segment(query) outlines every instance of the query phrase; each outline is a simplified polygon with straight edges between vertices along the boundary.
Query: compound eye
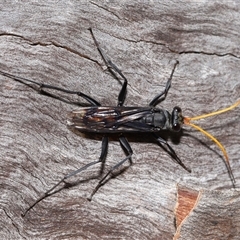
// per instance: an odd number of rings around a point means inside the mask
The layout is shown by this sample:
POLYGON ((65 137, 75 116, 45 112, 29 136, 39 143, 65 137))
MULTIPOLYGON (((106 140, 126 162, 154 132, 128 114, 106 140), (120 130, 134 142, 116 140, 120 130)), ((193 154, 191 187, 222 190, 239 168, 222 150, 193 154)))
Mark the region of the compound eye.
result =
POLYGON ((181 125, 178 123, 173 123, 172 127, 173 131, 176 131, 177 132, 181 130, 181 125))
POLYGON ((173 108, 173 113, 177 114, 182 113, 182 111, 180 107, 176 106, 173 108))
POLYGON ((183 121, 182 112, 181 108, 176 106, 176 107, 173 108, 172 115, 172 130, 178 132, 176 131, 180 131, 182 126, 183 121))

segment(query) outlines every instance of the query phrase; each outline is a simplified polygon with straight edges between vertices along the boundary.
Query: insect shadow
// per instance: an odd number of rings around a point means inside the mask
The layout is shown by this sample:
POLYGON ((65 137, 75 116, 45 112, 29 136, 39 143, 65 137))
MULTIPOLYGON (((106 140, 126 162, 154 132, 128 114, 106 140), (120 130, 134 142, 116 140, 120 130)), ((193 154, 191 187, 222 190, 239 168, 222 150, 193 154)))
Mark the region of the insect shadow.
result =
MULTIPOLYGON (((60 100, 67 103, 79 106, 79 109, 71 112, 68 117, 67 122, 68 127, 75 132, 79 132, 84 133, 86 137, 93 138, 101 134, 102 143, 101 152, 98 160, 91 162, 76 170, 66 175, 32 204, 26 210, 22 215, 23 217, 39 202, 64 188, 79 184, 100 176, 101 178, 88 199, 91 200, 93 196, 98 190, 103 185, 113 177, 125 171, 132 163, 132 158, 133 152, 126 136, 133 141, 145 141, 150 142, 155 141, 182 167, 187 171, 191 173, 191 170, 185 166, 167 140, 170 138, 175 142, 179 142, 182 134, 181 130, 184 123, 193 126, 216 142, 217 140, 204 130, 189 122, 193 119, 199 119, 207 116, 205 115, 192 118, 186 118, 182 116, 182 111, 180 107, 174 107, 171 113, 165 109, 156 107, 156 105, 163 101, 166 97, 171 85, 173 75, 179 62, 176 61, 169 77, 163 90, 153 98, 151 102, 145 107, 128 107, 123 105, 126 97, 128 81, 119 68, 109 59, 105 55, 98 43, 93 33, 91 27, 89 30, 96 46, 98 51, 112 76, 119 81, 123 83, 119 93, 117 106, 103 106, 93 98, 79 91, 73 91, 54 86, 15 76, 11 74, 0 71, 1 74, 28 86, 42 94, 52 98, 60 100), (126 156, 115 164, 105 174, 104 169, 108 148, 109 137, 118 140, 126 156), (97 164, 101 164, 99 174, 74 183, 67 182, 67 180, 93 166, 97 164), (72 98, 66 98, 61 94, 66 94, 70 96, 77 96, 83 98, 90 106, 82 106, 82 103, 70 100, 72 98), (57 189, 61 183, 65 183, 63 187, 57 189), (129 165, 123 168, 123 167, 128 161, 129 165), (57 96, 56 92, 60 93, 57 96)), ((237 106, 240 102, 223 111, 227 111, 237 106)), ((232 175, 230 165, 227 165, 229 171, 232 175)), ((219 112, 208 114, 213 116, 219 112)), ((222 146, 218 141, 217 144, 222 146)))

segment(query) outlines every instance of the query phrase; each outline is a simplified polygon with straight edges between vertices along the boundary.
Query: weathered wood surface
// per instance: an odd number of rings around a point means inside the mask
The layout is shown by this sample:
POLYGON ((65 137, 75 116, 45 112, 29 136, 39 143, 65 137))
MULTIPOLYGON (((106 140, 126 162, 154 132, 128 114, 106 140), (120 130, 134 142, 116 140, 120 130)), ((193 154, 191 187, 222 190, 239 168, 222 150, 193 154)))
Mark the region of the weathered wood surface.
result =
MULTIPOLYGON (((170 136, 169 141, 186 165, 192 169, 191 175, 178 165, 154 141, 150 142, 143 137, 131 137, 131 145, 134 152, 133 165, 122 174, 111 180, 98 191, 90 203, 87 198, 99 180, 90 180, 59 192, 42 201, 22 219, 21 215, 25 209, 66 174, 99 157, 101 144, 98 139, 76 135, 66 128, 66 116, 74 107, 38 94, 31 89, 1 75, 0 96, 1 100, 0 119, 1 194, 0 202, 1 212, 0 239, 172 239, 175 234, 175 239, 239 239, 240 233, 240 162, 239 158, 240 126, 240 108, 220 116, 200 121, 199 124, 216 136, 227 148, 237 187, 233 189, 220 151, 214 144, 199 133, 186 127, 180 134, 170 136), (177 203, 177 184, 202 193, 194 209, 182 224, 176 235, 174 210, 177 203)), ((104 50, 129 79, 128 93, 125 105, 145 105, 159 92, 163 89, 176 59, 180 61, 173 78, 172 87, 166 100, 160 105, 169 110, 176 105, 181 106, 185 115, 192 116, 226 107, 240 98, 240 7, 238 1, 201 1, 172 2, 166 1, 94 1, 35 1, 23 3, 18 1, 0 3, 0 69, 27 78, 73 90, 77 89, 95 98, 104 105, 115 105, 120 86, 106 71, 87 28, 92 27, 98 40, 104 50)), ((123 158, 124 154, 117 141, 110 142, 106 166, 106 171, 116 162, 123 158)), ((80 179, 96 176, 97 166, 83 174, 80 179)))

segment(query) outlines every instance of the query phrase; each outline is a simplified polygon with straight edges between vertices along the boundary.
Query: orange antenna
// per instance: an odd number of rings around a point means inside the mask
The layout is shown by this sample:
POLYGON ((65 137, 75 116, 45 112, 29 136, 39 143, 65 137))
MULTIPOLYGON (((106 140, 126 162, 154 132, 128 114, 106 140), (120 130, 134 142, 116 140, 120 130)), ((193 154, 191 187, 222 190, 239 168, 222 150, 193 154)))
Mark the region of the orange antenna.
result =
POLYGON ((223 153, 224 156, 226 161, 226 165, 231 178, 234 184, 235 182, 235 181, 231 168, 228 156, 226 151, 223 145, 214 137, 209 133, 200 127, 196 125, 191 123, 191 121, 197 120, 220 114, 231 110, 235 108, 239 105, 240 105, 240 100, 237 101, 237 102, 229 107, 225 108, 221 110, 217 111, 211 113, 198 116, 190 118, 191 117, 184 117, 184 124, 188 125, 196 129, 204 134, 209 138, 216 143, 223 153))

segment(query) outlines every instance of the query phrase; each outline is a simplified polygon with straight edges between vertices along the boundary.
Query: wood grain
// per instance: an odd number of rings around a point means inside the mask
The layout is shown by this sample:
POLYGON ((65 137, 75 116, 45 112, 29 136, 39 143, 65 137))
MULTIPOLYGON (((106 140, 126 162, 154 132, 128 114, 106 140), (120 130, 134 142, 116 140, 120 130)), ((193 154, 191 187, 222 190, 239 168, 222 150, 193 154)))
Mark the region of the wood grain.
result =
MULTIPOLYGON (((22 219, 21 215, 25 209, 66 174, 98 158, 100 154, 101 142, 98 137, 80 136, 66 129, 66 115, 76 107, 41 95, 31 89, 0 75, 0 118, 1 196, 0 201, 1 217, 0 234, 2 239, 173 239, 176 232, 174 210, 177 203, 177 185, 179 184, 194 191, 203 191, 199 203, 183 223, 176 239, 239 239, 240 207, 240 171, 239 151, 240 109, 205 120, 199 121, 200 125, 219 139, 227 150, 236 181, 236 188, 232 188, 232 184, 228 175, 221 152, 214 144, 199 133, 186 126, 180 134, 170 134, 168 140, 184 163, 193 170, 190 174, 180 167, 156 143, 145 136, 128 136, 134 152, 133 165, 121 174, 107 182, 97 193, 90 203, 87 199, 98 182, 98 179, 90 179, 73 187, 62 190, 46 199, 37 205, 22 219)), ((173 83, 167 98, 160 106, 170 111, 176 105, 181 107, 185 115, 193 116, 227 107, 240 98, 240 35, 240 7, 238 1, 187 1, 183 2, 155 1, 73 1, 31 1, 25 2, 15 1, 2 3, 0 11, 0 69, 19 76, 73 90, 77 89, 95 98, 104 105, 116 105, 120 84, 109 75, 87 29, 92 27, 97 38, 107 55, 123 72, 129 81, 128 92, 125 105, 132 106, 147 105, 155 95, 163 89, 176 60, 180 61, 173 78, 173 83)), ((110 143, 105 171, 125 156, 116 139, 110 143)), ((82 180, 95 177, 99 167, 94 167, 71 181, 82 180)))

